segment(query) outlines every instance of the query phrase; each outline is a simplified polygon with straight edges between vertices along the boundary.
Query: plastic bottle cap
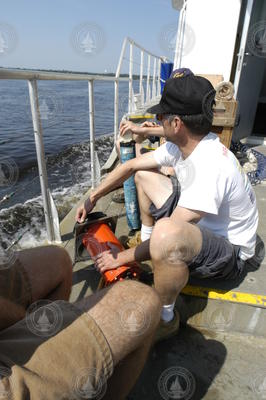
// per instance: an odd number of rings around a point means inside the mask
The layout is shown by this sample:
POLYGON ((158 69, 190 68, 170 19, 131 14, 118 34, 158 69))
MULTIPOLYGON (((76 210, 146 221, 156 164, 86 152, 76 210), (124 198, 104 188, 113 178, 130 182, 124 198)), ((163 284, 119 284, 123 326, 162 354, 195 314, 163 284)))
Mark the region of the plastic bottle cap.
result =
POLYGON ((127 131, 124 135, 125 136, 120 136, 119 141, 123 143, 127 143, 132 141, 133 140, 133 136, 131 131, 127 131))

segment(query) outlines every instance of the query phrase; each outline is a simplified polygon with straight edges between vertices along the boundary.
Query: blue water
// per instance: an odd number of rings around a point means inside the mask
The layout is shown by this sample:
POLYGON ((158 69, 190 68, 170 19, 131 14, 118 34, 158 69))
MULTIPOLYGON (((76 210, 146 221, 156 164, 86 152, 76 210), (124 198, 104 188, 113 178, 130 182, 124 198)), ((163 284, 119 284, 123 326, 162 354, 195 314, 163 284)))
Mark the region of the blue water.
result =
MULTIPOLYGON (((0 200, 6 195, 15 194, 9 201, 0 204, 0 245, 5 247, 20 234, 28 230, 20 242, 18 246, 25 247, 41 242, 45 237, 44 220, 35 148, 34 136, 32 124, 27 82, 23 81, 0 81, 0 200), (10 178, 8 182, 1 180, 1 172, 10 178)), ((90 186, 89 115, 88 92, 88 86, 87 82, 41 81, 38 85, 40 109, 49 183, 61 220, 70 209, 90 186)), ((107 160, 113 146, 114 116, 114 82, 95 82, 95 120, 96 148, 101 166, 107 160)), ((128 82, 121 82, 119 86, 119 118, 126 112, 128 99, 128 82)), ((138 82, 134 81, 133 85, 135 92, 138 92, 138 82)))

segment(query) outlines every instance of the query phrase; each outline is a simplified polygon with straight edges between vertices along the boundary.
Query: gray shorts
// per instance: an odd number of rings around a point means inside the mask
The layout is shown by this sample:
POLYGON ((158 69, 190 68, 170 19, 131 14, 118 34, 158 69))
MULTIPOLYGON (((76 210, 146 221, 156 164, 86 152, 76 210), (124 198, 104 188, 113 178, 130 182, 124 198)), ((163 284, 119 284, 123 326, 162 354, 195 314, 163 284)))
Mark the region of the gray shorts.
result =
POLYGON ((150 206, 150 212, 153 217, 155 222, 161 218, 170 217, 170 216, 176 207, 178 203, 180 197, 181 191, 181 187, 179 182, 175 176, 170 176, 169 178, 170 178, 172 183, 173 191, 169 198, 166 201, 161 208, 157 209, 153 203, 150 206))
MULTIPOLYGON (((195 278, 234 279, 240 276, 244 268, 245 261, 241 260, 238 256, 240 247, 232 244, 225 238, 215 234, 211 231, 198 225, 199 228, 202 234, 203 242, 201 251, 188 265, 190 272, 190 276, 195 278)), ((169 217, 177 206, 180 195, 180 185, 176 177, 171 177, 173 188, 173 192, 160 209, 157 209, 153 203, 150 207, 150 211, 155 221, 165 217, 169 217)))
POLYGON ((241 276, 244 268, 245 261, 240 259, 238 255, 239 254, 240 246, 233 245, 224 237, 215 234, 211 231, 198 225, 201 232, 203 241, 202 244, 202 248, 200 252, 188 265, 191 277, 202 279, 202 278, 225 279, 235 279, 241 276))

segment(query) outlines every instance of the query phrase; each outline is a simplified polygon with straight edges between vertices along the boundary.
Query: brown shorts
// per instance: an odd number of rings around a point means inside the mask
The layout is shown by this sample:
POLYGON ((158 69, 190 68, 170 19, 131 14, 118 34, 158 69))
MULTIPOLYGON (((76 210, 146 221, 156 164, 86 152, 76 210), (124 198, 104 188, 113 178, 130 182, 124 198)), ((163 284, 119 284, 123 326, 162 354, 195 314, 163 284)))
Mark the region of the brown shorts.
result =
POLYGON ((113 373, 113 360, 110 348, 102 332, 96 323, 90 316, 66 301, 56 301, 43 305, 12 326, 0 332, 0 398, 7 400, 22 400, 26 399, 47 400, 96 399, 102 398, 106 390, 107 380, 113 373))
MULTIPOLYGON (((32 299, 30 282, 22 263, 17 259, 11 267, 0 266, 0 303, 5 304, 10 302, 24 307, 27 313, 25 318, 8 327, 0 332, 0 400, 30 399, 47 400, 63 400, 91 398, 102 398, 106 388, 106 380, 111 376, 113 369, 113 361, 110 348, 102 332, 94 320, 87 314, 68 302, 62 301, 40 301, 32 304, 32 299)), ((0 308, 0 327, 2 322, 0 308)))
POLYGON ((21 319, 25 316, 26 310, 32 301, 32 292, 29 278, 24 268, 18 258, 10 265, 6 265, 0 264, 0 331, 8 327, 21 319))
MULTIPOLYGON (((11 266, 0 265, 0 298, 3 298, 17 304, 21 305, 26 308, 31 304, 32 300, 32 295, 30 282, 27 274, 22 264, 18 258, 14 262, 11 266)), ((1 309, 0 311, 0 319, 1 317, 1 309)))

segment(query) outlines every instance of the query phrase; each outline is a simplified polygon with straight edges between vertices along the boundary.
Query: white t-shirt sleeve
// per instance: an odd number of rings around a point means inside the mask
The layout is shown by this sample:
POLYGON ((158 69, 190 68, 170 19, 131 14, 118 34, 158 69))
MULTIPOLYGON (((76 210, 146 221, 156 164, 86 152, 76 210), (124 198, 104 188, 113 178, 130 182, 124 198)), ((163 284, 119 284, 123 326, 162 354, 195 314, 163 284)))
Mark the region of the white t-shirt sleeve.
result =
POLYGON ((184 183, 181 194, 178 205, 185 208, 201 211, 212 214, 217 215, 222 202, 227 191, 227 174, 219 171, 215 168, 197 165, 194 172, 195 176, 189 181, 184 183))
POLYGON ((168 142, 166 142, 152 153, 156 162, 159 166, 174 166, 175 162, 180 158, 181 153, 179 149, 175 144, 168 142))

